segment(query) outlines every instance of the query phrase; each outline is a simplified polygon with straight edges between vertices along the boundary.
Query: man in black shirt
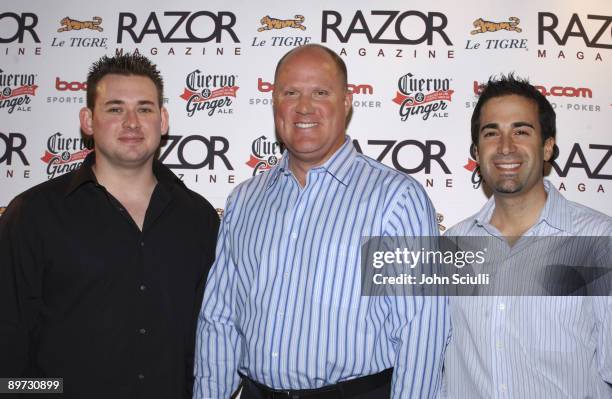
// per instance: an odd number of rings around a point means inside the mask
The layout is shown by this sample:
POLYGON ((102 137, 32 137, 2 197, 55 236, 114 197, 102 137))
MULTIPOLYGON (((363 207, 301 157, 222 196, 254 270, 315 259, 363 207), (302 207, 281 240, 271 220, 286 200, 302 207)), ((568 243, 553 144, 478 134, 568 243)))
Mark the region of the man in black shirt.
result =
POLYGON ((81 130, 94 139, 94 150, 86 159, 80 169, 36 186, 15 198, 0 219, 0 377, 62 377, 64 384, 63 398, 190 398, 193 380, 193 357, 196 320, 209 267, 213 259, 219 221, 215 210, 204 198, 188 189, 170 170, 155 159, 161 138, 168 130, 168 113, 162 105, 163 82, 155 66, 143 56, 123 55, 110 58, 104 57, 94 64, 88 76, 87 107, 80 111, 81 130))

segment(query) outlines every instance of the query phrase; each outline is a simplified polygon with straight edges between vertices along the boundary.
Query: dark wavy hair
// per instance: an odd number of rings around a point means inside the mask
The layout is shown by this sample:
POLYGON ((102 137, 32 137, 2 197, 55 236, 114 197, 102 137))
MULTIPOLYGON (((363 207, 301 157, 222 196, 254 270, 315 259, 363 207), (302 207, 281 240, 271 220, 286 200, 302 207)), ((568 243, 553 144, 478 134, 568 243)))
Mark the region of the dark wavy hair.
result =
MULTIPOLYGON (((549 137, 556 138, 556 114, 552 106, 543 94, 526 79, 516 77, 511 73, 506 76, 502 75, 497 79, 490 77, 482 92, 474 109, 471 119, 471 133, 472 143, 470 147, 470 155, 475 159, 475 152, 479 139, 481 109, 487 101, 493 98, 510 95, 516 95, 524 97, 533 101, 537 104, 543 144, 549 137)), ((555 143, 552 156, 549 161, 554 160, 558 155, 558 148, 555 143)))
POLYGON ((112 57, 104 56, 91 65, 87 78, 87 107, 93 111, 96 98, 97 85, 103 77, 109 74, 115 74, 127 76, 131 75, 142 76, 150 78, 156 86, 157 90, 159 106, 161 107, 163 102, 163 80, 159 71, 156 66, 147 57, 137 54, 132 54, 127 53, 112 57))

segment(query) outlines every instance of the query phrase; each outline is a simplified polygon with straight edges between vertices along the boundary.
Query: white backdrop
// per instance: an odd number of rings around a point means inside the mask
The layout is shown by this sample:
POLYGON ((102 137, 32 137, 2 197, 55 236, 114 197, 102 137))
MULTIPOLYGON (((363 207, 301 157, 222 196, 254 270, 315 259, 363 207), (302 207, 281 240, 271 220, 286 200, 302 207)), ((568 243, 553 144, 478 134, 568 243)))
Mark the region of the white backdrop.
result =
POLYGON ((357 1, 347 2, 213 1, 179 0, 171 2, 155 0, 87 2, 3 0, 0 19, 0 212, 17 194, 38 183, 78 166, 84 155, 77 114, 85 102, 84 83, 89 65, 103 54, 138 51, 154 60, 164 75, 166 104, 171 116, 170 138, 161 151, 162 157, 189 187, 204 195, 216 207, 222 209, 230 190, 280 156, 275 141, 270 92, 276 61, 296 44, 321 43, 340 53, 349 68, 349 82, 354 88, 354 112, 348 131, 365 154, 412 174, 427 190, 443 220, 440 225, 448 227, 477 211, 487 198, 481 187, 473 185, 468 152, 470 140, 469 122, 478 85, 491 75, 513 71, 545 90, 556 109, 560 156, 549 177, 566 197, 612 215, 612 166, 611 113, 612 3, 608 0, 491 2, 467 0, 456 5, 439 1, 357 1), (261 21, 266 16, 295 22, 280 23, 267 31, 261 21), (408 97, 418 102, 414 107, 401 103, 408 97), (505 24, 478 24, 478 19, 505 24), (415 112, 404 118, 400 112, 415 112))

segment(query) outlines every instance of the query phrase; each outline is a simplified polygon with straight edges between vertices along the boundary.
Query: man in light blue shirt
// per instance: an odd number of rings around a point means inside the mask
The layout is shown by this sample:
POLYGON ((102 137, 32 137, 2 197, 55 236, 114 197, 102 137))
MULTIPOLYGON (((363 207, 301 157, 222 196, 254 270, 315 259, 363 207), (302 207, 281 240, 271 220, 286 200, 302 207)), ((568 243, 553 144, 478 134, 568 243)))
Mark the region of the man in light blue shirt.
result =
MULTIPOLYGON (((610 296, 584 297, 575 296, 549 297, 490 296, 486 297, 450 297, 452 336, 445 356, 443 398, 612 398, 612 300, 610 296)), ((459 223, 447 232, 452 236, 485 236, 489 240, 505 242, 509 261, 497 266, 504 268, 522 268, 528 273, 534 265, 522 251, 534 244, 533 236, 603 236, 606 246, 612 233, 612 219, 604 214, 565 199, 543 176, 543 165, 555 155, 555 113, 547 99, 530 84, 511 75, 488 83, 481 95, 472 116, 472 149, 484 181, 494 195, 477 214, 459 223)))
POLYGON ((278 165, 238 186, 228 199, 220 233, 215 263, 208 279, 198 325, 194 393, 194 398, 228 398, 237 388, 242 377, 242 399, 281 397, 304 398, 434 398, 441 384, 442 357, 449 328, 445 297, 361 296, 360 245, 362 236, 437 236, 434 208, 421 186, 411 178, 358 153, 345 131, 352 99, 347 87, 346 66, 337 54, 320 45, 308 45, 290 51, 279 61, 275 75, 274 114, 278 136, 287 149, 278 165))

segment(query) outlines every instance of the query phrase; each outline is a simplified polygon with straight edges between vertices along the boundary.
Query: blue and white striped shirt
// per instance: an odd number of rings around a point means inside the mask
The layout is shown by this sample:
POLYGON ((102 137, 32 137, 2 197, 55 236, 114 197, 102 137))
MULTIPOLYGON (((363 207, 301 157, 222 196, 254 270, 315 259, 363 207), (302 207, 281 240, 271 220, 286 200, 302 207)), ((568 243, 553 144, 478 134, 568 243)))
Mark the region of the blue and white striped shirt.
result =
POLYGON ((360 244, 361 236, 437 236, 434 209, 424 190, 415 180, 356 152, 348 136, 343 146, 324 165, 309 170, 305 187, 301 187, 289 169, 287 156, 274 168, 239 185, 229 196, 219 236, 216 259, 208 279, 197 331, 194 398, 228 398, 239 382, 237 370, 262 384, 279 389, 305 389, 316 388, 394 368, 392 398, 434 398, 440 386, 443 354, 450 325, 444 297, 361 297, 360 244))
MULTIPOLYGON (((454 297, 449 299, 452 327, 452 336, 445 356, 443 398, 532 398, 536 399, 581 398, 612 398, 612 301, 612 297, 500 297, 454 297)), ((612 236, 612 218, 584 206, 566 200, 548 181, 544 181, 548 197, 538 221, 515 243, 515 247, 525 244, 530 236, 612 236)), ((489 223, 494 210, 494 198, 491 198, 480 212, 451 228, 446 234, 453 236, 489 236, 503 238, 500 232, 489 223)), ((530 267, 529 260, 522 257, 523 264, 508 265, 504 262, 504 267, 530 267)), ((516 254, 513 259, 522 260, 516 254)))

